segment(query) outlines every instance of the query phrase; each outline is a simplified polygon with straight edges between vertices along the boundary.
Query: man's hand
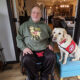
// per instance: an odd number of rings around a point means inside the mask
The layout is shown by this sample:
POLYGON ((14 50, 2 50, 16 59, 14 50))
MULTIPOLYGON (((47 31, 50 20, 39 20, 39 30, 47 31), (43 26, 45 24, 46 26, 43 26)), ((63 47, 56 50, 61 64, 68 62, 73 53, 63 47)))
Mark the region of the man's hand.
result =
POLYGON ((23 56, 26 54, 33 54, 33 53, 29 48, 25 48, 23 51, 23 56))
POLYGON ((50 45, 48 45, 48 48, 52 51, 53 51, 53 47, 50 45))

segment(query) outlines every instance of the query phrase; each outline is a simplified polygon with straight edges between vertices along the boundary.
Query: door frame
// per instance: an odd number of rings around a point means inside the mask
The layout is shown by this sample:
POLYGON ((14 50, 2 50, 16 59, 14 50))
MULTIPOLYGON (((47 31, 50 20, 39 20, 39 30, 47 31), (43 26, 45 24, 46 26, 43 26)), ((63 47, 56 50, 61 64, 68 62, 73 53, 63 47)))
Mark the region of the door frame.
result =
POLYGON ((74 41, 78 44, 79 44, 80 32, 80 0, 76 0, 78 1, 77 9, 75 22, 76 22, 75 26, 74 37, 74 41))
MULTIPOLYGON (((19 54, 21 53, 18 53, 18 50, 16 40, 16 36, 17 34, 16 29, 16 25, 14 21, 13 22, 14 14, 13 1, 11 0, 6 0, 8 9, 9 16, 11 28, 13 40, 15 52, 16 56, 16 60, 19 61, 19 54)), ((76 14, 76 18, 75 21, 76 21, 74 35, 74 41, 78 44, 79 43, 80 33, 80 0, 78 0, 77 10, 76 14)))
POLYGON ((13 4, 13 0, 6 0, 7 4, 8 11, 9 17, 11 28, 13 41, 15 52, 16 57, 16 61, 19 61, 19 56, 20 52, 19 54, 16 41, 17 32, 16 29, 16 25, 14 19, 14 11, 13 4))

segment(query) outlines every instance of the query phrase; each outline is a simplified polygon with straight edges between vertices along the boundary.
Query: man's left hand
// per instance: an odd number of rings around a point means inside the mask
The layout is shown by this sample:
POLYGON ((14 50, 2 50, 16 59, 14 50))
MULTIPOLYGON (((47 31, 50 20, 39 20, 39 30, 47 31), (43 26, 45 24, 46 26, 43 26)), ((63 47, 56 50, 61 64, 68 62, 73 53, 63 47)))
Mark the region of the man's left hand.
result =
POLYGON ((53 47, 50 45, 48 45, 48 48, 52 51, 53 51, 53 47))

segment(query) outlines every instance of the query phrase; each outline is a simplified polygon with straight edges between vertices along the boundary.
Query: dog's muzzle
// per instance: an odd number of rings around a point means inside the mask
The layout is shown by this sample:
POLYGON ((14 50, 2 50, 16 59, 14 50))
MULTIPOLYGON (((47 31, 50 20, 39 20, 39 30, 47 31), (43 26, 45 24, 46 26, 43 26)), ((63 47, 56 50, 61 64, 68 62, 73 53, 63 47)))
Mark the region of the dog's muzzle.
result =
POLYGON ((54 37, 53 36, 52 41, 56 41, 57 39, 58 38, 54 37))

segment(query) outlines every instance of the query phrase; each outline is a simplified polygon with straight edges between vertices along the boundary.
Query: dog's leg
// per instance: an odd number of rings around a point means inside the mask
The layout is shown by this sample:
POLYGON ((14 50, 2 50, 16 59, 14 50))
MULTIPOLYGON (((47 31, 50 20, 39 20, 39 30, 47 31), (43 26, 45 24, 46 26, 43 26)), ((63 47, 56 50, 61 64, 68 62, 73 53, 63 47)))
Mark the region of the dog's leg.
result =
MULTIPOLYGON (((78 61, 79 60, 79 56, 77 55, 75 55, 75 58, 71 60, 74 61, 78 61)), ((78 53, 74 53, 76 54, 78 53)))
POLYGON ((64 56, 64 59, 63 64, 66 64, 68 56, 69 53, 67 51, 64 56))
POLYGON ((80 55, 79 52, 80 54, 80 49, 78 47, 74 55, 75 58, 71 60, 74 61, 78 61, 80 59, 80 55))
POLYGON ((63 80, 63 78, 60 78, 60 80, 63 80))
POLYGON ((63 59, 63 51, 60 50, 60 57, 59 61, 60 63, 63 59))

